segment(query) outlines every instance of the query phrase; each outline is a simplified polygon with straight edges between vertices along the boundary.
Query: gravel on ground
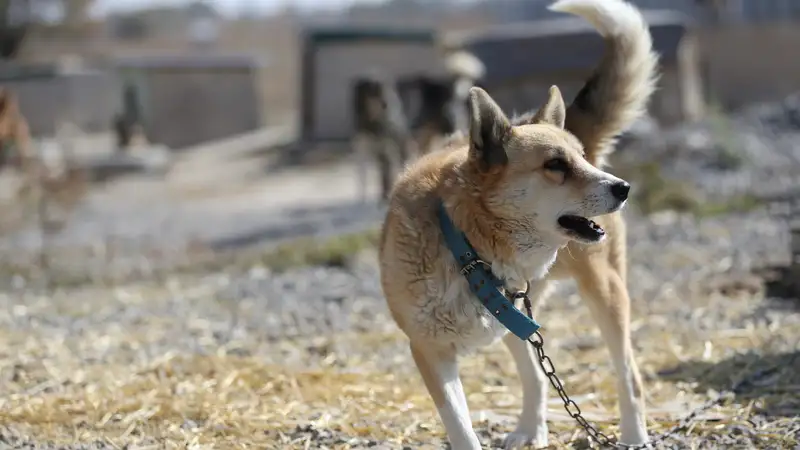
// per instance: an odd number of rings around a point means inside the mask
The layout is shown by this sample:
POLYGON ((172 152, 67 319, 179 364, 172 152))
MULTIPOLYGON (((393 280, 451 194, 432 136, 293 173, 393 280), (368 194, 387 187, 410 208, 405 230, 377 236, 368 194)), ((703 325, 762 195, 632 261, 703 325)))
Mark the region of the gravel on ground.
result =
MULTIPOLYGON (((164 282, 142 282, 113 287, 86 286, 52 291, 7 290, 0 297, 0 414, 0 442, 19 448, 207 448, 440 448, 445 440, 437 416, 411 361, 406 341, 389 317, 381 296, 374 253, 363 252, 347 268, 305 267, 274 273, 258 265, 248 270, 176 276, 164 282)), ((756 269, 786 262, 788 245, 787 230, 763 212, 701 220, 666 212, 646 219, 630 214, 630 287, 633 299, 633 332, 637 355, 647 384, 653 433, 663 429, 740 377, 768 364, 781 369, 739 396, 705 414, 675 445, 697 448, 788 448, 799 443, 800 403, 795 393, 800 379, 800 310, 796 301, 774 299, 756 269)), ((598 333, 570 283, 565 283, 540 312, 549 351, 569 391, 588 416, 607 430, 616 430, 614 377, 598 333)), ((500 344, 464 359, 462 372, 476 426, 486 445, 498 446, 513 424, 520 405, 520 386, 506 351, 500 344)), ((553 448, 584 445, 574 424, 553 395, 550 404, 553 448)))

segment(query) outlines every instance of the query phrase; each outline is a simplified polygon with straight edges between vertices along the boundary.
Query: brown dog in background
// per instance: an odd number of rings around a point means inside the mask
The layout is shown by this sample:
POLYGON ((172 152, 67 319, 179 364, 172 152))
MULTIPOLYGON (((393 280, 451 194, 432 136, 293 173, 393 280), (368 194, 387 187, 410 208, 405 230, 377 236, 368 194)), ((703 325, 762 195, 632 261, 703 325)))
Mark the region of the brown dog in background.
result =
POLYGON ((523 387, 523 407, 516 430, 507 437, 504 448, 517 448, 530 444, 538 448, 547 446, 547 382, 528 343, 510 334, 471 292, 460 266, 445 244, 437 213, 440 204, 496 276, 504 281, 507 289, 521 290, 530 281, 535 304, 545 297, 551 281, 571 277, 576 281, 582 298, 586 301, 608 347, 617 378, 623 443, 639 445, 647 441, 644 394, 630 340, 625 225, 619 211, 627 201, 630 185, 601 169, 614 147, 614 138, 644 113, 657 79, 657 63, 648 26, 636 7, 621 0, 559 0, 551 9, 579 15, 594 25, 606 41, 607 49, 600 63, 568 109, 555 85, 547 101, 536 113, 509 120, 486 92, 477 87, 469 90, 469 133, 453 140, 441 151, 433 152, 411 165, 394 186, 382 232, 379 254, 382 286, 393 318, 409 338, 412 356, 438 411, 453 450, 480 449, 480 443, 471 425, 469 410, 458 372, 457 355, 502 339, 514 358, 523 387))
POLYGON ((21 113, 15 96, 6 88, 0 87, 0 168, 13 168, 25 172, 30 166, 33 159, 31 143, 31 138, 27 121, 21 113))

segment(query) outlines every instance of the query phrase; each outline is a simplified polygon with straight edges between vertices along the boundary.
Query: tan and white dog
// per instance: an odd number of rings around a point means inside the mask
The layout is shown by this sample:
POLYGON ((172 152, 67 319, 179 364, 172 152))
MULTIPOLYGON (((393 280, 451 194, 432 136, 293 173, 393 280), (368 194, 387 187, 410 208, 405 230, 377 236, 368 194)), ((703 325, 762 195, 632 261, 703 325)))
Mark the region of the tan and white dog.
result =
POLYGON ((505 448, 516 448, 529 444, 543 448, 548 442, 546 411, 547 380, 540 369, 528 344, 510 333, 475 298, 445 242, 436 214, 440 203, 484 261, 490 262, 494 275, 504 280, 508 289, 520 290, 530 280, 534 286, 534 302, 544 297, 549 281, 572 276, 598 323, 617 374, 621 420, 621 442, 638 445, 647 442, 643 391, 630 340, 624 221, 618 212, 627 201, 630 185, 602 169, 607 155, 613 150, 615 137, 644 112, 657 80, 657 61, 647 23, 635 7, 621 0, 559 0, 551 9, 578 15, 592 23, 605 38, 607 49, 598 67, 568 109, 558 89, 552 86, 548 100, 536 113, 510 120, 484 90, 472 88, 469 93, 469 136, 454 137, 443 150, 429 154, 410 166, 394 185, 380 243, 381 282, 392 316, 410 340, 411 352, 455 450, 481 448, 473 429, 457 366, 457 355, 502 339, 513 356, 523 385, 523 407, 516 430, 506 438, 505 448))

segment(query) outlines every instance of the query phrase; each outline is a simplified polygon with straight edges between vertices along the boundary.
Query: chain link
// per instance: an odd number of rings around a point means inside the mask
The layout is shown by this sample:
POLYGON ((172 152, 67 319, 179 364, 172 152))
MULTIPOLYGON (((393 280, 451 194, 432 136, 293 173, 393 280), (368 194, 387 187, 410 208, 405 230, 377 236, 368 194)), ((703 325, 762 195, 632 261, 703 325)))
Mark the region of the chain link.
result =
MULTIPOLYGON (((716 406, 720 405, 726 400, 741 392, 743 388, 780 370, 781 365, 775 365, 758 370, 747 377, 742 378, 731 386, 728 391, 724 391, 714 398, 709 400, 691 412, 670 429, 658 435, 645 444, 639 445, 630 445, 617 442, 615 435, 610 437, 599 430, 584 417, 578 404, 568 396, 562 382, 556 373, 555 367, 551 359, 544 351, 544 339, 541 332, 537 331, 528 341, 534 348, 540 367, 561 399, 568 414, 581 426, 594 442, 606 447, 633 450, 649 449, 668 440, 680 432, 689 428, 696 420, 699 415, 716 406)), ((528 316, 533 318, 530 296, 531 286, 528 282, 525 291, 517 292, 514 296, 514 300, 522 300, 528 316)))
POLYGON ((674 426, 665 432, 658 435, 645 444, 639 445, 631 445, 618 443, 615 436, 609 437, 585 419, 578 404, 568 396, 561 381, 557 375, 552 360, 544 353, 544 338, 538 330, 528 341, 533 346, 540 366, 561 399, 567 412, 586 432, 594 442, 606 447, 634 450, 648 449, 671 438, 681 431, 688 429, 695 421, 699 415, 720 404, 734 395, 741 393, 743 388, 780 370, 781 366, 776 365, 759 370, 733 384, 729 390, 721 393, 716 397, 709 400, 682 419, 674 426))
POLYGON ((536 353, 540 366, 561 399, 567 412, 587 433, 594 441, 603 446, 614 446, 612 439, 600 431, 584 418, 580 408, 575 401, 570 398, 564 389, 563 383, 556 374, 556 371, 551 359, 544 353, 544 339, 540 332, 536 331, 533 337, 529 338, 528 341, 533 347, 536 353))

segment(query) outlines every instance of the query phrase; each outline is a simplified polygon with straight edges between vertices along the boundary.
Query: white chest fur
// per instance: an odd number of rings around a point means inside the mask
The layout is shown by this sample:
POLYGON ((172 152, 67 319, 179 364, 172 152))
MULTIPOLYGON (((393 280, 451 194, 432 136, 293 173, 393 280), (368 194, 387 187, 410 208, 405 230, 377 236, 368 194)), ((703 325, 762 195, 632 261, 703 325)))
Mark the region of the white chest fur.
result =
MULTIPOLYGON (((430 280, 425 301, 421 302, 413 321, 420 332, 438 343, 454 346, 459 352, 468 352, 492 344, 507 333, 507 329, 485 309, 469 288, 468 282, 455 265, 449 267, 443 280, 430 280)), ((506 281, 507 288, 512 291, 524 290, 526 281, 542 279, 555 260, 557 254, 555 249, 545 253, 541 247, 537 251, 521 252, 519 258, 511 263, 495 262, 492 266, 493 274, 506 281)))

